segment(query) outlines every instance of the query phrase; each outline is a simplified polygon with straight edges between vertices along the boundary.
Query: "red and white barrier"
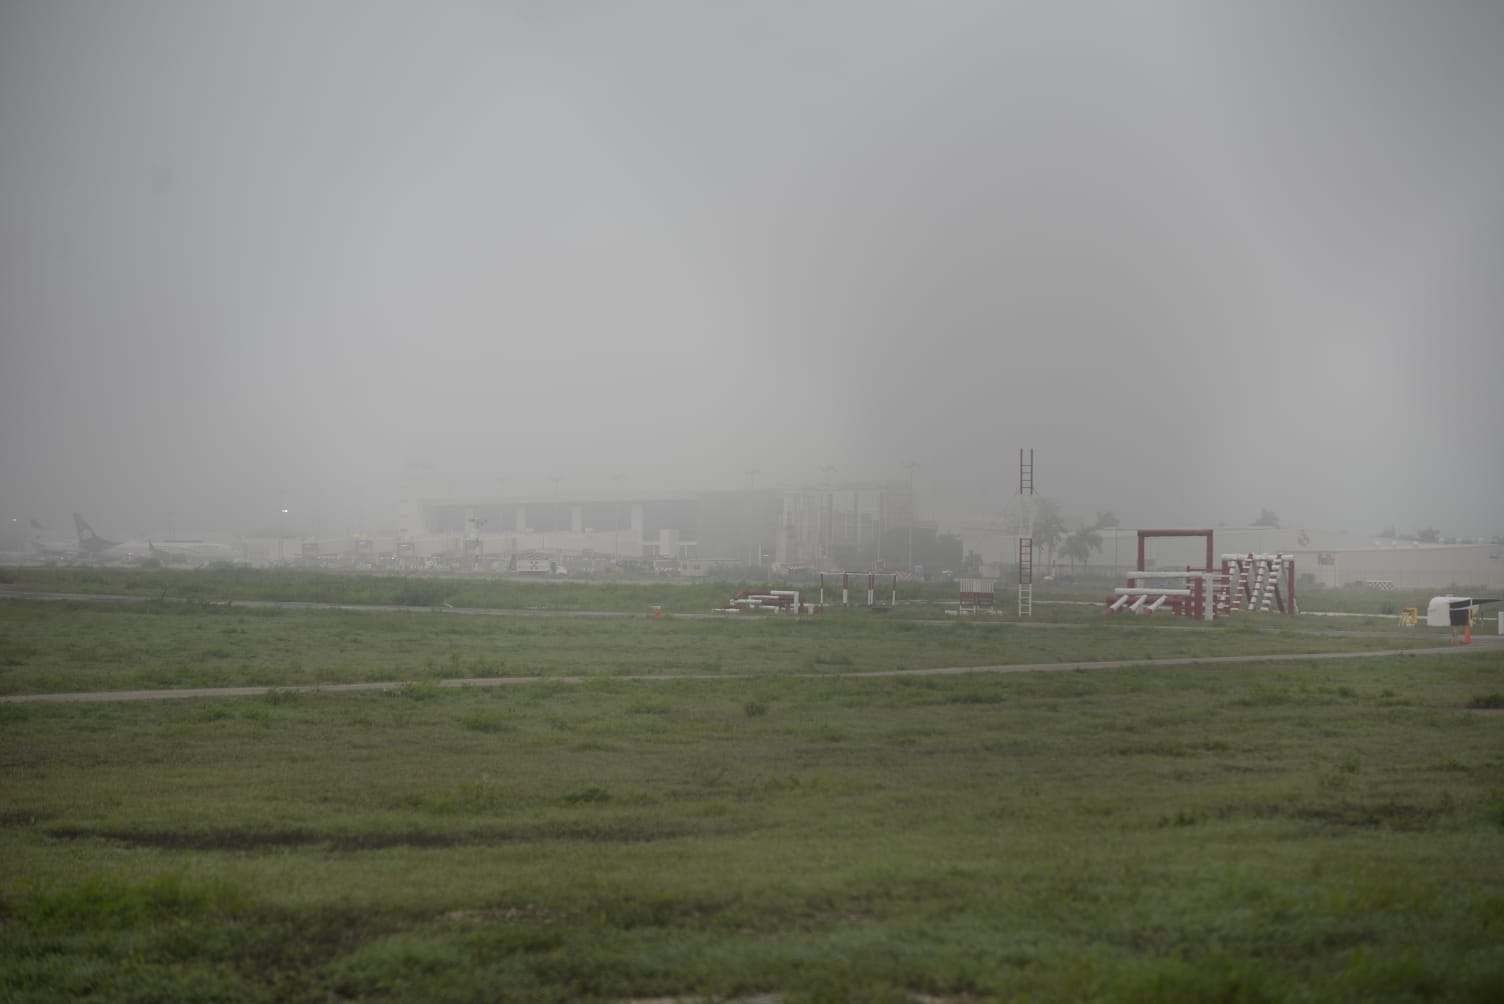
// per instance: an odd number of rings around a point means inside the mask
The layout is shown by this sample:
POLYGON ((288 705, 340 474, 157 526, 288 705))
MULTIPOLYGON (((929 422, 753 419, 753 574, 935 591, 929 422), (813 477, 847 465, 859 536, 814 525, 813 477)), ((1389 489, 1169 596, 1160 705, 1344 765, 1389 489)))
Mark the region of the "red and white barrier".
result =
POLYGON ((737 593, 724 608, 719 608, 721 612, 739 612, 744 611, 800 614, 821 612, 819 607, 812 608, 803 601, 799 591, 791 590, 744 588, 737 593))
POLYGON ((1130 577, 1128 586, 1115 588, 1113 597, 1109 597, 1106 612, 1152 613, 1167 605, 1175 613, 1199 620, 1212 620, 1216 614, 1215 605, 1206 602, 1209 580, 1212 584, 1210 591, 1214 594, 1222 573, 1187 569, 1183 571, 1158 571, 1150 573, 1136 573, 1130 577), (1181 580, 1182 586, 1156 586, 1137 584, 1160 580, 1181 580))
MULTIPOLYGON (((843 609, 850 609, 850 572, 841 573, 819 573, 819 606, 823 608, 825 603, 826 574, 833 576, 837 574, 841 575, 841 605, 843 609)), ((879 573, 867 573, 867 589, 866 606, 871 607, 876 606, 876 592, 879 573)), ((890 576, 890 606, 896 606, 896 591, 899 575, 895 573, 884 573, 890 576)))
POLYGON ((1298 610, 1295 598, 1295 565, 1293 556, 1281 553, 1259 554, 1250 552, 1245 554, 1225 554, 1221 556, 1222 570, 1229 584, 1226 592, 1217 596, 1215 604, 1223 614, 1243 611, 1278 612, 1293 616, 1298 610))
POLYGON ((1107 600, 1106 612, 1151 612, 1167 605, 1177 614, 1205 620, 1242 611, 1279 612, 1289 615, 1296 614, 1295 586, 1296 576, 1293 556, 1285 554, 1222 554, 1220 569, 1213 568, 1212 530, 1139 530, 1139 569, 1129 574, 1127 588, 1119 588, 1107 600), (1155 537, 1188 537, 1205 537, 1207 569, 1145 571, 1145 541, 1155 537), (1150 585, 1179 579, 1177 586, 1150 585))

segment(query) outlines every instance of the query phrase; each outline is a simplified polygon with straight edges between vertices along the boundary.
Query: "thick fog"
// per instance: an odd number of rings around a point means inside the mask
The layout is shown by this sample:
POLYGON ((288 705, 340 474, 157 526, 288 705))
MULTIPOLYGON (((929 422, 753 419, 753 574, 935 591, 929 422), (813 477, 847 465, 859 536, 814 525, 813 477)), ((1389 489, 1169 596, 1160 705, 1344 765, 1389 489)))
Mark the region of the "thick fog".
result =
POLYGON ((1074 515, 1112 509, 1129 525, 1247 524, 1267 506, 1290 525, 1491 535, 1504 526, 1504 4, 1445 2, 868 3, 71 2, 7 0, 0 12, 0 498, 7 518, 62 520, 75 509, 124 532, 176 524, 257 528, 286 506, 332 527, 380 531, 415 481, 469 494, 630 492, 878 478, 915 479, 925 514, 958 524, 995 520, 1017 486, 1017 448, 1037 450, 1037 487, 1074 515))

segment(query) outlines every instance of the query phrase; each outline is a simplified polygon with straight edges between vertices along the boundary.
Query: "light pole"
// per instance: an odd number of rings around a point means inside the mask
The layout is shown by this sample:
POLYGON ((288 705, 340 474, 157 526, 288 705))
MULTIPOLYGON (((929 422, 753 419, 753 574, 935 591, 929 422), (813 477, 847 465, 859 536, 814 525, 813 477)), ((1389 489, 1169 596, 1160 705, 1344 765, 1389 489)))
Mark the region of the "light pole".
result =
POLYGON ((620 565, 619 537, 621 509, 622 503, 620 488, 620 483, 626 475, 619 473, 610 476, 616 487, 614 493, 617 497, 613 499, 613 560, 616 565, 620 565))
POLYGON ((829 556, 829 538, 833 533, 833 501, 831 475, 838 469, 833 465, 826 464, 819 468, 826 475, 824 504, 822 508, 821 531, 820 536, 819 557, 822 562, 829 556))
POLYGON ((553 485, 552 504, 545 522, 545 528, 540 537, 540 548, 543 552, 547 553, 547 531, 546 526, 556 517, 559 493, 560 478, 556 476, 551 479, 553 485))
POLYGON ((479 564, 483 546, 481 536, 482 529, 487 522, 486 519, 472 517, 471 522, 474 533, 474 540, 470 555, 470 571, 475 571, 479 564))
MULTIPOLYGON (((754 564, 760 567, 761 561, 761 547, 760 532, 757 528, 757 522, 755 517, 747 520, 754 528, 753 533, 755 541, 752 550, 754 554, 754 564)), ((755 491, 756 477, 760 472, 757 468, 745 468, 749 481, 749 493, 755 491)), ((756 506, 756 502, 750 496, 742 508, 744 513, 756 506)))
POLYGON ((908 472, 908 529, 907 536, 908 540, 907 570, 911 575, 914 569, 912 532, 916 511, 914 499, 914 470, 919 466, 918 462, 910 461, 904 465, 908 472))

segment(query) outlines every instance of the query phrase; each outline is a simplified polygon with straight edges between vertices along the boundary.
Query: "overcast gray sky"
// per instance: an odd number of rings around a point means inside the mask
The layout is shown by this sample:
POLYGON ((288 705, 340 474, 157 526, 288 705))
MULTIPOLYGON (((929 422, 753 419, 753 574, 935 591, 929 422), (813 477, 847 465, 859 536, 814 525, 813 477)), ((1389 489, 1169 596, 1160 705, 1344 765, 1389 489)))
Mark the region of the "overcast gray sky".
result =
POLYGON ((1018 446, 1037 449, 1039 488, 1077 515, 1112 508, 1131 525, 1248 523, 1267 505, 1293 526, 1504 533, 1504 4, 1477 2, 722 2, 3 2, 0 20, 0 497, 8 516, 60 519, 76 509, 123 533, 176 524, 257 527, 285 504, 368 533, 390 524, 405 472, 417 463, 460 490, 499 493, 663 488, 808 480, 904 476, 908 460, 930 510, 956 523, 991 519, 1015 489, 1018 446))

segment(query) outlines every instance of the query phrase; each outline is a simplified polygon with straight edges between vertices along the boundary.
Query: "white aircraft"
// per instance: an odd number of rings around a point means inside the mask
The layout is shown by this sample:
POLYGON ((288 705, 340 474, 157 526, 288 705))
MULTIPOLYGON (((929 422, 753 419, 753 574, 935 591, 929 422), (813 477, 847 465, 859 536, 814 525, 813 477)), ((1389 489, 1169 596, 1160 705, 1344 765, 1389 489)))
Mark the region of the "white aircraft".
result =
POLYGON ((99 561, 139 560, 146 549, 134 546, 130 543, 110 540, 98 536, 80 514, 74 512, 73 517, 77 538, 77 553, 79 557, 99 561))
POLYGON ((211 539, 204 537, 187 537, 177 536, 170 539, 147 539, 149 556, 165 563, 183 562, 200 565, 218 562, 240 562, 246 559, 246 550, 243 543, 238 541, 232 542, 228 539, 211 539))
POLYGON ((30 522, 31 534, 28 539, 31 557, 43 561, 73 561, 79 557, 79 546, 76 534, 70 534, 65 531, 49 530, 33 518, 30 522))
POLYGON ((73 517, 77 533, 76 553, 79 560, 97 563, 141 563, 152 559, 165 564, 190 564, 201 565, 213 562, 231 562, 244 560, 244 545, 223 535, 178 535, 158 540, 149 537, 143 540, 112 541, 99 536, 81 515, 75 513, 73 517))

